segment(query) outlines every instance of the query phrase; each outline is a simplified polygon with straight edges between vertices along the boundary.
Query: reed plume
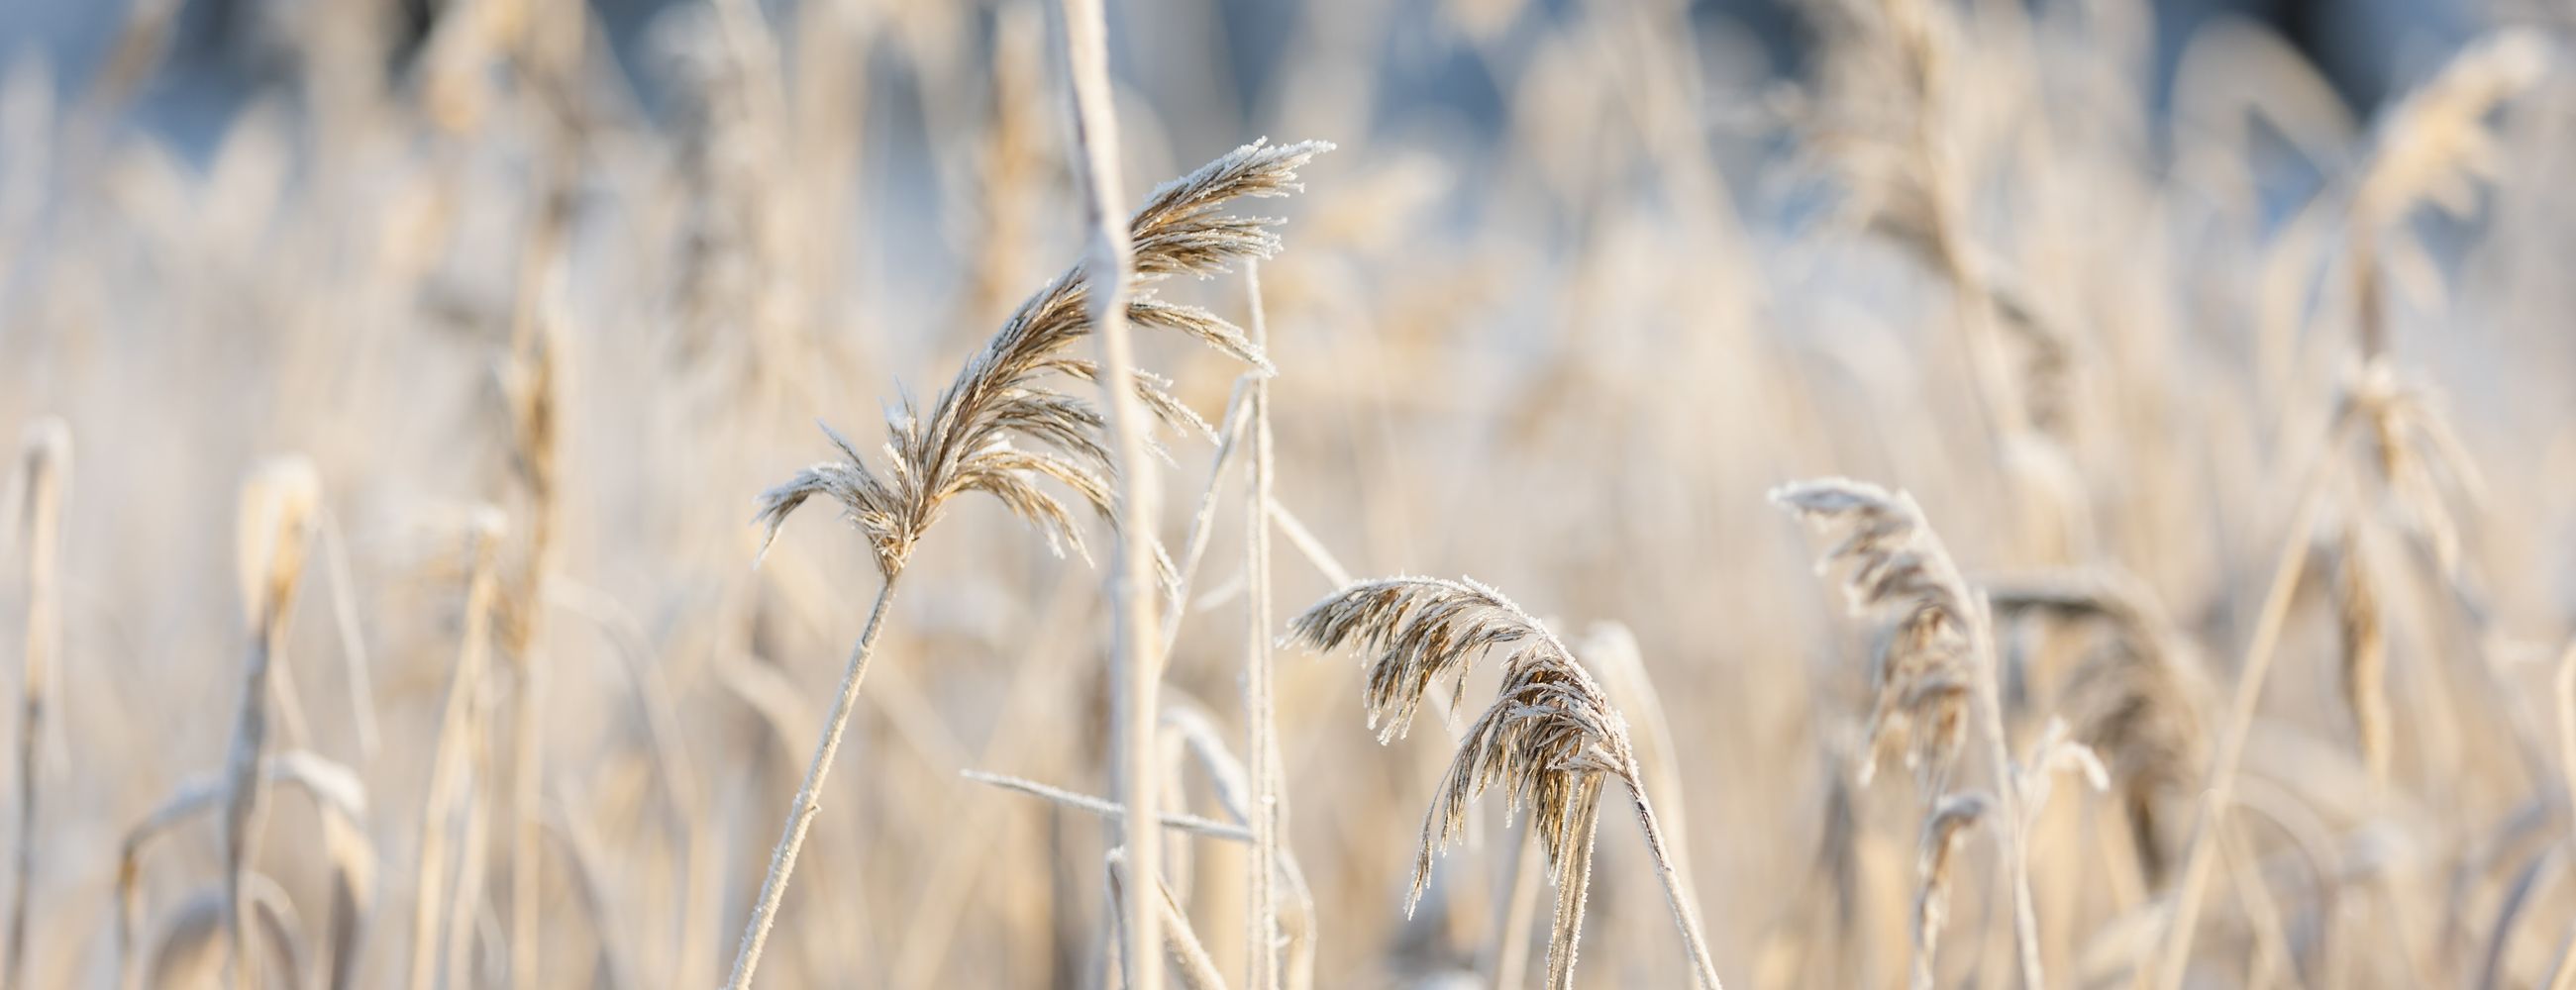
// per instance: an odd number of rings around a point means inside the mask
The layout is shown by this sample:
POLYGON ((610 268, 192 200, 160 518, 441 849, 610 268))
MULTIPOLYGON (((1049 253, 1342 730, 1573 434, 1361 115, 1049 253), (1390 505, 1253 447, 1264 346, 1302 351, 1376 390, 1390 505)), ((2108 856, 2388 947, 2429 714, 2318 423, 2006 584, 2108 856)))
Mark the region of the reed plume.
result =
MULTIPOLYGON (((2464 49, 2435 77, 2384 114, 2370 154, 2354 179, 2346 234, 2361 369, 2337 416, 2354 419, 2365 439, 2372 482, 2412 537, 2429 551, 2444 579, 2458 581, 2461 567, 2461 521, 2483 494, 2481 477, 2430 388, 2405 380, 2395 368, 2380 285, 2384 271, 2422 301, 2441 297, 2437 267, 2403 223, 2425 204, 2460 217, 2475 212, 2479 185, 2497 175, 2503 158, 2486 121, 2504 102, 2534 85, 2547 66, 2546 42, 2530 33, 2503 30, 2464 49)), ((2357 477, 2330 579, 2343 643, 2340 679, 2365 765, 2374 781, 2387 782, 2391 723, 2386 688, 2387 646, 2371 532, 2381 514, 2363 501, 2357 477)))
MULTIPOLYGON (((2550 65, 2549 43, 2536 33, 2508 28, 2464 47, 2439 74, 2384 114, 2368 157, 2350 181, 2350 216, 2345 231, 2360 371, 2327 428, 2329 450, 2354 431, 2367 429, 2379 484, 2448 578, 2456 583, 2460 542, 2450 492, 2474 500, 2478 477, 2444 417, 2422 388, 2405 383, 2394 369, 2380 283, 2385 272, 2422 299, 2439 297, 2438 271, 2422 246, 2399 227, 2424 203, 2461 215, 2474 210, 2479 184, 2499 173, 2504 158, 2486 121, 2506 101, 2537 83, 2550 65)), ((2156 986, 2170 990, 2181 986, 2243 751, 2293 591, 2304 569, 2306 545, 2325 494, 2350 470, 2330 457, 2310 469, 2241 672, 2165 937, 2156 964, 2156 986)), ((2384 776, 2384 757, 2372 755, 2374 736, 2386 733, 2383 640, 2376 607, 2361 608, 2367 574, 2337 575, 2347 644, 2343 678, 2370 769, 2384 776)), ((2353 518, 2372 514, 2367 506, 2351 506, 2353 518)))
MULTIPOLYGON (((827 425, 821 427, 843 460, 812 465, 760 496, 756 520, 764 526, 763 553, 791 514, 817 495, 835 502, 866 540, 883 581, 864 632, 851 652, 830 717, 790 812, 734 963, 729 987, 749 987, 900 576, 915 547, 952 498, 971 492, 992 496, 1046 537, 1051 548, 1086 552, 1073 510, 1043 483, 1052 480, 1105 520, 1115 518, 1110 480, 1115 468, 1103 436, 1108 422, 1095 405, 1056 389, 1058 381, 1102 381, 1100 364, 1065 352, 1090 331, 1088 265, 1061 274, 1020 306, 924 413, 908 397, 889 413, 884 470, 872 469, 853 443, 827 425), (1016 447, 1014 438, 1048 449, 1016 447)), ((1202 308, 1160 301, 1143 285, 1179 274, 1210 276, 1241 260, 1269 257, 1280 248, 1273 220, 1222 213, 1228 200, 1288 195, 1299 190, 1295 170, 1332 145, 1318 141, 1276 146, 1256 140, 1157 190, 1129 222, 1138 288, 1123 314, 1135 323, 1178 332, 1266 371, 1269 363, 1233 324, 1202 308)), ((1126 387, 1162 420, 1208 435, 1214 432, 1169 391, 1167 381, 1139 372, 1126 387)))
MULTIPOLYGON (((880 475, 850 441, 826 425, 823 431, 844 460, 813 465, 761 496, 758 517, 770 543, 790 514, 815 495, 832 498, 868 540, 882 576, 896 575, 950 498, 972 491, 992 495, 1047 537, 1051 546, 1087 552, 1072 510, 1037 482, 1057 481, 1103 518, 1111 517, 1110 458, 1101 438, 1105 419, 1094 405, 1055 389, 1055 380, 1097 381, 1098 362, 1064 353, 1092 329, 1085 307, 1090 285, 1083 267, 1057 277, 1018 308, 991 341, 972 358, 925 415, 908 396, 888 418, 887 467, 880 475), (1054 452, 1015 447, 1013 437, 1054 448, 1054 452)), ((1244 259, 1269 257, 1279 249, 1275 219, 1231 216, 1219 211, 1232 199, 1282 196, 1297 192, 1296 169, 1333 145, 1319 141, 1277 146, 1258 141, 1236 149, 1157 191, 1130 222, 1140 288, 1125 313, 1135 324, 1175 331, 1266 371, 1270 363, 1236 326, 1204 308, 1162 301, 1143 286, 1176 275, 1211 276, 1244 259)), ((1168 380, 1140 372, 1132 383, 1136 394, 1162 421, 1206 437, 1214 430, 1170 392, 1168 380)))
POLYGON ((791 191, 770 177, 788 159, 787 111, 775 38, 759 10, 725 0, 674 5, 656 26, 664 59, 676 81, 673 180, 685 205, 671 302, 679 318, 672 344, 676 365, 699 369, 720 388, 740 395, 763 396, 793 381, 792 364, 800 353, 796 321, 805 299, 795 272, 791 191))
POLYGON ((1821 31, 1829 40, 1817 85, 1821 102, 1808 126, 1808 138, 1844 189, 1843 220, 1886 238, 1950 284, 1961 334, 1991 426, 2003 441, 2027 441, 2027 431, 2060 429, 2065 413, 2075 344, 2059 321, 2052 319, 2002 257, 1977 243, 1971 222, 1984 164, 1972 156, 1986 135, 1971 133, 1964 111, 1977 76, 1969 67, 1979 53, 1969 49, 1959 15, 1948 0, 1828 0, 1813 7, 1821 31), (2006 334, 2024 348, 2017 377, 2007 366, 2006 334))
MULTIPOLYGON (((1842 533, 1843 540, 1820 558, 1819 569, 1845 568, 1843 590, 1855 613, 1893 616, 1892 643, 1880 666, 1876 711, 1916 712, 1928 704, 1942 730, 1943 759, 1954 753, 1965 694, 1973 692, 2005 822, 2001 838, 2011 874, 2022 983, 2031 990, 2047 987, 2041 967, 2036 917, 2029 890, 2025 807, 2005 725, 1990 610, 1983 596, 1971 590, 1911 495, 1848 479, 1828 478, 1787 485, 1771 492, 1771 500, 1822 531, 1842 533)), ((1870 745, 1874 752, 1887 726, 1874 715, 1870 745)))
POLYGON ((2438 268, 2418 241, 2397 228, 2420 206, 2430 204, 2457 216, 2475 212, 2479 185, 2499 174, 2504 160, 2486 119, 2506 101, 2536 84, 2549 66, 2548 42, 2536 32, 2504 29, 2461 49, 2436 77, 2410 93, 2382 117, 2369 155, 2352 185, 2346 247, 2353 280, 2359 344, 2365 363, 2385 355, 2389 342, 2379 287, 2384 271, 2423 299, 2439 296, 2438 268))
MULTIPOLYGON (((2354 179, 2346 232, 2361 369, 2337 416, 2355 419, 2369 449, 2370 478, 2410 535, 2429 551, 2444 579, 2458 581, 2461 567, 2461 521, 2482 497, 2483 481, 2431 389, 2403 378, 2394 366, 2381 284, 2384 272, 2422 301, 2441 297, 2438 268, 2403 224, 2426 204, 2460 217, 2474 213, 2480 184, 2498 175, 2503 159, 2487 120, 2506 101, 2533 86, 2547 67, 2547 43, 2535 34, 2506 30, 2463 49, 2436 77, 2411 93, 2383 116, 2369 156, 2354 179)), ((2380 514, 2363 503, 2356 483, 2331 582, 2344 644, 2341 681, 2365 764, 2375 782, 2388 779, 2390 716, 2385 690, 2387 645, 2369 531, 2380 514)))
POLYGON ((1850 568, 1842 586, 1856 613, 1892 615, 1875 667, 1875 687, 1858 780, 1864 785, 1873 781, 1880 753, 1901 748, 1905 765, 1922 776, 1928 793, 1944 793, 1964 737, 1969 693, 1985 658, 1977 655, 1984 618, 1965 583, 1909 495, 1891 495, 1874 486, 1835 479, 1778 489, 1772 500, 1820 527, 1844 526, 1848 537, 1820 560, 1820 573, 1838 565, 1850 568))
POLYGON ((2174 626, 2150 590, 2132 575, 2102 567, 2016 575, 1983 580, 1998 620, 2006 624, 2047 619, 2071 626, 2100 627, 2101 640, 2086 651, 2057 691, 2054 708, 2068 719, 2071 739, 2101 755, 2126 816, 2137 861, 2150 886, 2161 885, 2170 865, 2164 835, 2165 805, 2188 790, 2207 757, 2198 699, 2203 686, 2195 648, 2174 626))
POLYGON ((1604 786, 1613 777, 1626 787, 1701 987, 1721 987, 1697 917, 1695 899, 1668 852, 1624 718, 1612 707, 1601 685, 1556 635, 1499 591, 1471 580, 1398 577, 1355 583, 1311 606, 1292 621, 1290 638, 1320 652, 1352 646, 1371 657, 1363 703, 1382 744, 1406 734, 1425 697, 1443 677, 1452 680, 1451 701, 1463 702, 1464 677, 1478 659, 1494 651, 1504 654, 1504 679, 1496 699, 1468 728, 1427 814, 1407 902, 1408 913, 1420 903, 1436 856, 1465 831, 1467 806, 1489 790, 1501 790, 1514 812, 1527 807, 1559 891, 1549 952, 1549 988, 1570 988, 1590 880, 1593 843, 1604 786))

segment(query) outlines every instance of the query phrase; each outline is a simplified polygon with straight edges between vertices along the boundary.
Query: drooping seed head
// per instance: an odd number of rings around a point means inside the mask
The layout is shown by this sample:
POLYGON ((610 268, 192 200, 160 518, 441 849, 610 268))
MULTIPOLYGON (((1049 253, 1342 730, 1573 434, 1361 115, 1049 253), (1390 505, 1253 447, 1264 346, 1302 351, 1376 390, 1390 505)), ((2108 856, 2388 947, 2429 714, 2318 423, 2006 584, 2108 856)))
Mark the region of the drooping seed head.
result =
POLYGON ((1470 580, 1402 577, 1355 583, 1312 606, 1292 621, 1290 638, 1318 651, 1352 646, 1370 659, 1365 701, 1371 723, 1385 743, 1405 734, 1434 684, 1447 678, 1453 702, 1461 697, 1464 678, 1479 658, 1499 650, 1505 659, 1504 679, 1495 701, 1468 727, 1427 816, 1407 908, 1420 901, 1436 854, 1465 831, 1467 806, 1489 789, 1505 792, 1514 813, 1527 808, 1560 883, 1589 856, 1585 826, 1596 816, 1603 783, 1612 774, 1637 787, 1628 727, 1596 680, 1553 633, 1494 588, 1470 580))
POLYGON ((1844 570, 1843 590, 1855 615, 1893 617, 1876 673, 1876 693, 1861 780, 1870 780, 1882 749, 1906 745, 1909 765, 1937 777, 1946 773, 1962 740, 1973 657, 1985 620, 1981 599, 1973 597, 1946 550, 1910 495, 1847 479, 1829 478, 1783 486, 1771 493, 1771 500, 1824 532, 1843 534, 1843 540, 1819 558, 1819 573, 1844 570))

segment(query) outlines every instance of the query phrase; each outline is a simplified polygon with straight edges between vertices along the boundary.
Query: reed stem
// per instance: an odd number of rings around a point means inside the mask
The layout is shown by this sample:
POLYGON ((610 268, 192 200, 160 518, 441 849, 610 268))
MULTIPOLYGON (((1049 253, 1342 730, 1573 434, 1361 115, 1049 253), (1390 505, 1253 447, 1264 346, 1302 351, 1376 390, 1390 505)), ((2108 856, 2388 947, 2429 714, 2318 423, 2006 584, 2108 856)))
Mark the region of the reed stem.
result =
POLYGON ((781 837, 775 849, 758 900, 747 923, 727 984, 729 990, 746 990, 750 985, 797 859, 819 805, 819 794, 839 749, 865 673, 887 616, 900 571, 891 571, 877 595, 865 629, 851 651, 829 719, 791 808, 781 837))

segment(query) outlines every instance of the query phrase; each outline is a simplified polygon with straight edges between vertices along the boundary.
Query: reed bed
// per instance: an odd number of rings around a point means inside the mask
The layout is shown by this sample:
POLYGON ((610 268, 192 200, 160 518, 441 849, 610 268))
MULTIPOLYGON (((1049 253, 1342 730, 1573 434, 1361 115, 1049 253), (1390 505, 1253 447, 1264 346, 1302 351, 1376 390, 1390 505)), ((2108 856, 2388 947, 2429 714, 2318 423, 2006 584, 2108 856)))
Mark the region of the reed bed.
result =
POLYGON ((97 53, 0 52, 0 431, 0 641, 8 685, 0 984, 12 987, 1028 987, 2383 988, 2576 986, 2576 507, 2576 360, 2562 260, 2576 244, 2569 21, 2542 10, 2462 9, 2451 33, 2372 43, 2387 92, 2327 73, 2272 27, 2241 18, 2158 24, 2164 4, 1811 0, 1771 27, 1728 4, 974 2, 353 3, 133 4, 99 16, 97 53), (252 67, 216 110, 186 100, 252 67))

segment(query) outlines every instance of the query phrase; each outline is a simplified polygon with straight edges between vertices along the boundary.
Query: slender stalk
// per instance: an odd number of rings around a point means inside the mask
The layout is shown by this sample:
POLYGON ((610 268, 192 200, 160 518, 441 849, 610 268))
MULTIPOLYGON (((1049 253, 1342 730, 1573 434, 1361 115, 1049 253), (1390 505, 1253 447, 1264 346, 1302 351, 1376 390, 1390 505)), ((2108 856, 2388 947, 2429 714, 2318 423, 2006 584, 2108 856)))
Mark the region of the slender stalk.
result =
MULTIPOLYGON (((543 674, 531 643, 523 643, 516 665, 518 678, 513 734, 512 807, 515 818, 510 850, 511 930, 509 953, 513 989, 528 990, 538 987, 540 882, 543 835, 541 816, 542 777, 541 712, 543 674)), ((533 596, 526 604, 532 613, 542 610, 533 596)), ((531 613, 520 620, 531 623, 538 620, 531 613)))
POLYGON ((1294 855, 1283 849, 1280 871, 1280 878, 1293 909, 1285 913, 1281 922, 1286 958, 1283 968, 1284 990, 1312 990, 1314 969, 1316 908, 1312 892, 1294 855))
POLYGON ((749 987, 796 861, 818 807, 819 794, 840 746, 867 667, 887 615, 900 571, 889 572, 878 594, 863 633, 851 651, 829 719, 789 813, 782 837, 775 848, 759 898, 745 929, 727 985, 730 990, 744 990, 749 987))
MULTIPOLYGON (((35 840, 39 795, 37 780, 46 699, 52 688, 52 669, 61 644, 61 610, 59 581, 60 515, 72 451, 68 428, 59 420, 47 420, 30 431, 24 466, 28 599, 18 763, 18 826, 12 901, 6 945, 6 986, 24 986, 28 908, 33 881, 35 840)), ((16 520, 0 520, 2 526, 16 520)))
POLYGON ((1168 610, 1161 614, 1160 645, 1167 657, 1176 643, 1180 625, 1190 606, 1190 592, 1213 531, 1212 523, 1226 469, 1248 426, 1250 385, 1259 377, 1257 372, 1240 376, 1228 401, 1225 415, 1218 429, 1218 440, 1205 485, 1184 537, 1183 551, 1176 564, 1175 578, 1167 596, 1168 610))
MULTIPOLYGON (((1248 625, 1245 683, 1249 767, 1253 796, 1251 815, 1252 850, 1248 858, 1249 935, 1247 953, 1249 990, 1276 990, 1279 983, 1276 878, 1283 804, 1278 778, 1280 761, 1273 680, 1273 621, 1270 591, 1270 527, 1265 507, 1269 501, 1274 469, 1267 378, 1256 377, 1250 384, 1249 400, 1251 448, 1249 493, 1246 502, 1248 625)), ((1253 344, 1267 352, 1266 325, 1256 262, 1246 262, 1245 271, 1250 312, 1249 332, 1253 344)))
MULTIPOLYGON (((1154 891, 1135 896, 1129 894, 1128 862, 1121 851, 1113 850, 1107 860, 1111 896, 1124 912, 1131 902, 1145 902, 1164 924, 1163 958, 1180 974, 1183 990, 1225 990, 1225 984, 1211 957, 1192 931, 1185 916, 1181 913, 1169 887, 1156 879, 1154 891)), ((1131 971, 1146 971, 1154 967, 1131 967, 1131 971)))
MULTIPOLYGON (((2239 766, 2291 602, 2308 558, 2308 535, 2326 489, 2323 459, 2311 470, 2288 526, 2260 614, 2241 666, 2227 724, 2219 745, 2174 902, 2173 912, 2154 971, 2158 988, 2178 990, 2183 980, 2201 904, 2215 862, 2218 828, 2231 804, 2239 766)), ((2343 436, 2339 428, 2328 431, 2331 439, 2343 436)))
POLYGON ((1274 498, 1269 502, 1268 509, 1273 524, 1278 527, 1280 535, 1287 537, 1291 545, 1334 587, 1348 586, 1354 580, 1350 572, 1338 561, 1315 535, 1303 525, 1296 515, 1274 498))
POLYGON ((548 289, 559 274, 561 244, 571 208, 572 156, 567 147, 571 139, 559 131, 552 143, 554 154, 548 189, 531 232, 519 278, 514 349, 518 414, 517 444, 526 496, 528 544, 513 591, 517 596, 506 644, 516 677, 511 778, 514 825, 509 853, 511 890, 510 985, 515 990, 535 990, 539 983, 542 822, 544 669, 542 657, 546 586, 553 566, 558 508, 558 411, 563 405, 559 314, 549 311, 548 289))
POLYGON ((311 512, 318 499, 311 465, 299 458, 283 459, 260 471, 243 488, 245 529, 245 592, 251 624, 242 698, 228 757, 223 839, 225 862, 226 921, 232 953, 232 984, 240 990, 264 986, 253 954, 251 864, 257 851, 258 826, 266 814, 266 794, 259 772, 270 742, 269 703, 286 670, 279 656, 311 532, 311 512))
MULTIPOLYGON (((1121 802, 1129 811, 1122 832, 1126 856, 1139 875, 1135 885, 1150 890, 1159 888, 1158 768, 1153 750, 1161 663, 1153 592, 1153 469, 1144 440, 1146 415, 1133 387, 1135 365, 1127 318, 1134 262, 1119 189, 1118 140, 1108 66, 1105 19, 1100 0, 1062 0, 1057 22, 1072 99, 1073 132, 1091 242, 1085 265, 1090 279, 1089 316, 1099 341, 1101 375, 1117 483, 1118 547, 1110 586, 1113 606, 1113 756, 1121 802)), ((1131 990, 1161 990, 1161 968, 1150 964, 1161 944, 1162 918, 1149 897, 1126 897, 1121 907, 1131 990)))
POLYGON ((2571 641, 2557 668, 2554 687, 2558 718, 2558 729, 2565 799, 2576 809, 2576 641, 2571 641))
POLYGON ((428 990, 437 983, 439 932, 442 902, 446 898, 447 846, 457 790, 471 759, 468 737, 475 732, 475 708, 488 661, 492 609, 497 590, 490 559, 492 544, 499 539, 498 511, 481 521, 470 545, 463 634, 458 659, 448 687, 423 810, 414 896, 413 943, 408 986, 413 990, 428 990))
MULTIPOLYGON (((960 772, 967 779, 1040 798, 1062 806, 1123 822, 1125 809, 1114 802, 1021 778, 969 769, 960 772)), ((1248 829, 1185 813, 1165 812, 1159 817, 1164 827, 1219 840, 1248 843, 1253 839, 1248 829)))
POLYGON ((341 641, 341 653, 347 681, 348 701, 362 756, 371 761, 380 748, 380 734, 374 708, 375 693, 370 674, 372 666, 360 626, 357 602, 345 542, 336 516, 325 508, 317 514, 316 537, 329 578, 334 624, 341 641))
POLYGON ((477 685, 472 702, 474 728, 466 737, 468 776, 455 877, 455 891, 446 904, 447 917, 442 935, 446 982, 441 985, 472 984, 473 949, 481 932, 478 924, 484 904, 495 808, 482 798, 486 781, 493 776, 495 760, 488 739, 493 683, 488 679, 477 685))
POLYGON ((1996 774, 1995 788, 2004 818, 2001 833, 2012 888, 2015 938, 2024 990, 2043 990, 2047 987, 2040 953, 2038 931, 2028 874, 2027 821, 2025 817, 2020 770, 2012 756, 2001 709, 1999 656, 1992 638, 1991 610, 1980 593, 1972 593, 1978 614, 1970 624, 1976 670, 1974 678, 1982 730, 1996 774))
POLYGON ((262 703, 274 664, 271 641, 264 633, 250 647, 246 666, 244 703, 238 715, 223 821, 227 926, 232 954, 233 986, 239 990, 251 990, 261 985, 254 952, 249 910, 251 903, 246 883, 249 865, 255 853, 256 827, 265 812, 264 790, 255 778, 267 733, 266 705, 262 703))
POLYGON ((1672 857, 1668 854, 1660 825, 1642 783, 1642 771, 1632 759, 1625 777, 1658 877, 1662 883, 1676 924, 1682 935, 1700 985, 1705 990, 1723 990, 1699 920, 1694 896, 1672 857))

